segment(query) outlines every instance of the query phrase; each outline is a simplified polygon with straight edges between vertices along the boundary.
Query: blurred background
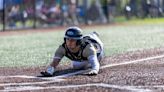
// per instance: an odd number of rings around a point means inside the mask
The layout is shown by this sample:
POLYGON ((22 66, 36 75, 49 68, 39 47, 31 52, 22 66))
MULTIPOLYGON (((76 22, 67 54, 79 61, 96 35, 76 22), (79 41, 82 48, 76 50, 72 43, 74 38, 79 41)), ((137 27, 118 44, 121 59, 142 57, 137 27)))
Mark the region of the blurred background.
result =
POLYGON ((29 28, 33 29, 45 27, 63 26, 80 25, 102 24, 112 23, 121 21, 125 21, 134 19, 155 18, 164 17, 164 0, 0 0, 0 31, 12 30, 19 29, 24 29, 29 28))

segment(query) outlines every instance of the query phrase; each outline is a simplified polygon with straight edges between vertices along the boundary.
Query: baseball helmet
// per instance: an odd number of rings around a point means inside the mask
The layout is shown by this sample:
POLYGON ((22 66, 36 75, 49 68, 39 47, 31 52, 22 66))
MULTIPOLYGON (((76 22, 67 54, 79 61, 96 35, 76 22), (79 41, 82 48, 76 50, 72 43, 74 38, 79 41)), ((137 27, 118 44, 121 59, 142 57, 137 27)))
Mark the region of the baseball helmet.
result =
POLYGON ((79 45, 80 44, 83 37, 82 32, 82 30, 78 27, 69 27, 66 31, 65 33, 64 40, 69 39, 73 39, 77 40, 77 45, 79 45))

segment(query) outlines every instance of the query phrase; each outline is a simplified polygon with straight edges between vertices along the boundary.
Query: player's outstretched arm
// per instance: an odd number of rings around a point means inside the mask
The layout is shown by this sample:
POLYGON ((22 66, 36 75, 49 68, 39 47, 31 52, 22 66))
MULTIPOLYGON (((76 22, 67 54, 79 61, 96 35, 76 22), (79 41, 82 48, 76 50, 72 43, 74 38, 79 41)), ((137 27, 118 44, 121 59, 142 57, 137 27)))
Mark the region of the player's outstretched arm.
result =
POLYGON ((42 71, 41 73, 42 77, 52 77, 53 76, 55 71, 56 71, 56 67, 57 67, 60 61, 60 59, 54 58, 51 64, 47 67, 46 71, 42 71))

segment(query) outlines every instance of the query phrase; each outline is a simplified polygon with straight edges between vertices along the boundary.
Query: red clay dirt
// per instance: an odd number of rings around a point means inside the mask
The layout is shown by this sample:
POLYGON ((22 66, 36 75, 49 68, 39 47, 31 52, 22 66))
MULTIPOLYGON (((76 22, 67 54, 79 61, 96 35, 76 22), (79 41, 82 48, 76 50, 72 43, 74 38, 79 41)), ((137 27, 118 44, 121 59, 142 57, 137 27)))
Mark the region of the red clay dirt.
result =
MULTIPOLYGON (((48 27, 46 28, 47 27, 43 28, 39 27, 41 28, 32 29, 28 28, 30 29, 21 29, 17 30, 15 29, 16 30, 12 29, 14 30, 10 29, 12 30, 8 30, 1 32, 0 31, 0 36, 8 36, 17 35, 24 34, 22 35, 34 33, 45 32, 61 31, 65 31, 65 29, 71 26, 57 26, 59 27, 55 26, 57 27, 48 27)), ((119 23, 113 23, 111 24, 99 24, 85 25, 80 25, 79 27, 83 29, 86 28, 90 28, 101 27, 112 26, 125 25, 127 24, 119 23)))
MULTIPOLYGON (((164 56, 159 58, 147 60, 129 64, 122 64, 114 66, 107 67, 103 69, 101 69, 99 74, 97 76, 77 75, 61 78, 59 79, 65 79, 62 81, 56 81, 60 78, 52 79, 41 79, 40 77, 34 78, 28 78, 12 77, 14 76, 21 75, 32 76, 36 76, 40 73, 39 72, 45 69, 45 66, 37 67, 16 67, 10 68, 6 67, 4 68, 0 68, 0 91, 4 91, 25 92, 78 92, 131 92, 164 92, 164 64, 163 59, 164 61, 164 56)), ((101 66, 117 64, 125 62, 131 62, 134 60, 144 59, 150 57, 154 57, 164 55, 164 48, 160 47, 162 48, 158 48, 143 50, 141 50, 129 52, 123 54, 115 55, 109 57, 105 57, 101 62, 101 66)), ((74 70, 70 69, 70 66, 61 65, 58 67, 58 71, 59 70, 53 78, 57 76, 72 72, 76 72, 74 70)))

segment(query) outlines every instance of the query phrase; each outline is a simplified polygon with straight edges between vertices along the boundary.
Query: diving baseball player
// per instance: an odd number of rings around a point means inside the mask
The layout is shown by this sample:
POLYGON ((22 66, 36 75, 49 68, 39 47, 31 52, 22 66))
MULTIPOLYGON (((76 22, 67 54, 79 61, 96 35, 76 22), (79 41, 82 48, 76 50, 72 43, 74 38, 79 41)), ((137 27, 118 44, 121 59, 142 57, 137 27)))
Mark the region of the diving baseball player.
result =
POLYGON ((78 27, 70 27, 67 29, 66 30, 64 38, 64 43, 59 46, 55 53, 53 60, 47 68, 46 71, 40 73, 45 77, 49 77, 53 76, 53 75, 57 69, 56 68, 63 57, 65 56, 70 59, 72 60, 72 65, 73 69, 92 69, 86 74, 91 75, 97 75, 99 73, 100 65, 99 61, 100 62, 103 56, 103 44, 99 38, 97 33, 95 32, 88 34, 90 35, 83 36, 82 34, 82 30, 78 27))

